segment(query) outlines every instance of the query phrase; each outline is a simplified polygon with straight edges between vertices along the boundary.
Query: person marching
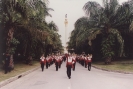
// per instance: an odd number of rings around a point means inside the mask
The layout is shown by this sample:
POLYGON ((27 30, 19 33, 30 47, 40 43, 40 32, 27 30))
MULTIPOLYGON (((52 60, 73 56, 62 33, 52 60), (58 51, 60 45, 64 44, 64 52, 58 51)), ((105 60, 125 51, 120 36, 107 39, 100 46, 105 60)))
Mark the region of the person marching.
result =
POLYGON ((68 60, 69 53, 68 55, 66 52, 65 57, 66 58, 65 61, 68 60))
POLYGON ((58 56, 58 65, 60 69, 61 67, 61 60, 62 62, 61 56, 58 56))
POLYGON ((69 79, 71 78, 71 74, 72 62, 72 57, 70 57, 72 56, 68 57, 66 65, 67 69, 67 75, 69 79))
POLYGON ((52 57, 48 56, 48 65, 50 68, 51 63, 50 65, 51 59, 51 58, 52 57))
POLYGON ((49 64, 48 59, 49 59, 47 55, 46 60, 46 69, 48 69, 49 64))
POLYGON ((56 71, 58 71, 59 62, 58 57, 57 55, 55 58, 55 61, 56 71))
POLYGON ((85 58, 83 54, 81 60, 81 65, 84 66, 84 62, 85 58))
POLYGON ((76 60, 76 56, 75 55, 72 57, 72 61, 73 65, 72 68, 73 66, 73 71, 75 71, 76 60))
POLYGON ((66 56, 64 54, 62 58, 65 63, 66 60, 66 56))
POLYGON ((46 62, 44 55, 45 54, 43 54, 40 59, 40 61, 42 72, 44 70, 44 66, 46 62))
POLYGON ((91 64, 92 54, 88 55, 87 59, 88 57, 88 69, 90 72, 91 68, 91 64))
POLYGON ((87 68, 87 64, 89 63, 87 63, 88 59, 87 61, 87 56, 85 56, 84 60, 85 58, 85 68, 87 68))

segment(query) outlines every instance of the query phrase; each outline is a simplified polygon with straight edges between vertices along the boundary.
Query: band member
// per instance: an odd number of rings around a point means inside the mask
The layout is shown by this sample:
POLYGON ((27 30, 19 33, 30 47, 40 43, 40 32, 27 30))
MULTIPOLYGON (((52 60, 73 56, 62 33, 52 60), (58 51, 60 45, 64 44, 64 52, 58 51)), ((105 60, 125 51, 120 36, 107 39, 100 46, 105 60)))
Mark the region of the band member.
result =
POLYGON ((53 62, 53 58, 54 60, 53 56, 51 56, 51 61, 50 63, 52 66, 53 62))
POLYGON ((40 59, 40 61, 42 72, 44 70, 44 66, 46 61, 45 60, 44 54, 43 54, 40 59))
POLYGON ((68 56, 69 56, 66 52, 65 56, 66 60, 68 60, 68 56))
POLYGON ((84 57, 85 58, 83 54, 81 60, 81 65, 84 66, 84 59, 85 61, 84 57))
POLYGON ((87 68, 87 64, 88 66, 87 61, 87 56, 85 56, 84 60, 85 58, 85 68, 87 68))
POLYGON ((70 57, 72 56, 68 57, 66 65, 67 69, 67 75, 69 79, 71 78, 71 74, 72 62, 72 57, 70 57))
POLYGON ((51 58, 52 57, 48 56, 48 66, 50 67, 51 58))
POLYGON ((91 54, 89 55, 88 56, 88 69, 90 72, 91 68, 91 64, 92 54, 91 54))
POLYGON ((66 60, 66 56, 64 54, 62 58, 65 63, 66 60))
POLYGON ((55 60, 56 71, 58 71, 59 61, 57 56, 56 55, 55 60))
POLYGON ((49 59, 47 55, 46 60, 46 69, 48 69, 49 64, 48 59, 49 59))
POLYGON ((80 55, 79 62, 82 66, 83 55, 80 55))
POLYGON ((79 62, 79 55, 76 55, 76 61, 79 62))
POLYGON ((61 65, 62 61, 61 56, 58 56, 58 65, 60 69, 61 67, 61 65))
POLYGON ((73 71, 75 71, 76 59, 76 57, 74 55, 72 59, 73 66, 71 67, 73 67, 73 71))

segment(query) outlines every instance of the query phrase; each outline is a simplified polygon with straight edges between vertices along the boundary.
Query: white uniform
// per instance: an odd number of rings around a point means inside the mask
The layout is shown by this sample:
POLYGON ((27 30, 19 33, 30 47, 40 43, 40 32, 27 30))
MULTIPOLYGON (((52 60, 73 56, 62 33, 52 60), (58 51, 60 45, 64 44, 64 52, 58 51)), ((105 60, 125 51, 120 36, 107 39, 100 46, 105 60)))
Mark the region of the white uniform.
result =
POLYGON ((69 57, 68 60, 68 62, 72 62, 72 57, 69 57))
POLYGON ((45 57, 41 57, 41 59, 40 57, 41 61, 44 61, 45 57))

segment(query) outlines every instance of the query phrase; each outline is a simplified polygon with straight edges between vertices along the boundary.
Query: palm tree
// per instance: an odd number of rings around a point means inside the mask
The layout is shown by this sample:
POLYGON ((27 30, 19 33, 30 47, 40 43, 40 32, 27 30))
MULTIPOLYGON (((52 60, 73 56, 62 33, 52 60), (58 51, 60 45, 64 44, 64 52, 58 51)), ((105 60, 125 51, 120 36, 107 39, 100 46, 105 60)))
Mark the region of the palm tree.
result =
POLYGON ((117 47, 117 48, 119 47, 118 51, 117 52, 121 58, 122 54, 123 56, 124 45, 124 41, 120 32, 124 30, 129 31, 129 25, 131 24, 132 20, 132 12, 133 14, 132 7, 133 9, 132 4, 133 2, 126 2, 121 5, 119 4, 117 0, 103 0, 103 6, 102 6, 96 2, 94 2, 90 1, 85 4, 83 8, 87 16, 88 17, 83 17, 79 19, 75 22, 75 29, 78 30, 78 36, 76 40, 76 42, 80 44, 81 42, 85 41, 86 38, 85 37, 87 36, 89 41, 89 45, 93 45, 92 42, 92 40, 96 39, 98 34, 101 34, 102 36, 101 49, 103 56, 105 60, 105 63, 110 63, 112 59, 113 56, 118 56, 114 54, 116 50, 114 50, 116 43, 118 44, 117 47))
POLYGON ((5 33, 5 39, 3 40, 6 40, 6 50, 5 52, 9 54, 11 54, 10 59, 10 65, 13 69, 14 64, 13 66, 13 55, 11 55, 15 52, 15 48, 11 46, 13 45, 17 45, 19 42, 13 37, 14 33, 14 31, 20 23, 19 22, 23 19, 21 18, 25 19, 26 17, 26 10, 24 1, 20 2, 16 0, 1 0, 0 11, 2 14, 0 16, 1 17, 0 20, 1 23, 4 31, 5 33))
MULTIPOLYGON (((29 54, 26 55, 31 55, 32 53, 32 49, 35 44, 33 44, 35 41, 39 43, 43 44, 44 40, 45 41, 48 34, 50 30, 45 20, 46 15, 47 16, 51 16, 48 12, 49 10, 53 10, 51 8, 47 8, 47 6, 45 2, 41 0, 7 0, 1 0, 0 6, 1 6, 0 12, 3 13, 0 16, 0 22, 1 22, 6 35, 5 37, 6 43, 6 52, 10 53, 12 56, 13 59, 13 55, 11 54, 15 53, 15 49, 11 46, 12 41, 14 43, 12 44, 20 43, 14 37, 14 36, 20 38, 17 35, 25 31, 22 30, 27 30, 28 34, 26 34, 22 36, 24 37, 26 35, 28 36, 26 40, 28 41, 24 41, 25 43, 24 48, 25 46, 25 52, 29 54), (17 29, 22 29, 20 33, 15 33, 13 32, 18 32, 17 29), (13 40, 15 39, 15 41, 13 40)), ((11 60, 13 60, 12 58, 11 60)), ((12 64, 13 66, 13 63, 12 64)))
POLYGON ((47 37, 45 42, 47 47, 46 57, 48 54, 53 54, 51 53, 55 50, 61 51, 63 49, 62 44, 60 38, 61 37, 58 33, 58 28, 56 24, 52 21, 49 23, 48 22, 48 27, 50 30, 48 32, 49 35, 47 37))

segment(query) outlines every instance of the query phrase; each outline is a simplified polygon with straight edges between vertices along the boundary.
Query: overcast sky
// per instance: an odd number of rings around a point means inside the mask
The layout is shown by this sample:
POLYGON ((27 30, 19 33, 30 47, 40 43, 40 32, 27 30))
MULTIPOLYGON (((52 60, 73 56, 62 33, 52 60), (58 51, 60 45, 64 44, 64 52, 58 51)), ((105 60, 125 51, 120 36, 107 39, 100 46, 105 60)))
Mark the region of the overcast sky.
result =
MULTIPOLYGON (((84 4, 89 1, 95 1, 102 5, 102 0, 49 0, 49 5, 48 5, 49 7, 54 9, 55 10, 50 12, 50 15, 51 13, 52 17, 47 17, 46 20, 47 22, 54 21, 56 25, 57 25, 59 29, 59 34, 62 36, 61 39, 64 47, 65 43, 65 27, 64 23, 65 19, 65 14, 67 14, 68 21, 67 34, 67 39, 68 37, 67 41, 69 41, 69 37, 71 32, 74 28, 74 24, 77 19, 83 16, 85 16, 85 14, 82 8, 83 8, 84 4)), ((119 0, 120 4, 126 1, 129 1, 127 0, 119 0)))

